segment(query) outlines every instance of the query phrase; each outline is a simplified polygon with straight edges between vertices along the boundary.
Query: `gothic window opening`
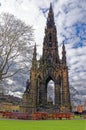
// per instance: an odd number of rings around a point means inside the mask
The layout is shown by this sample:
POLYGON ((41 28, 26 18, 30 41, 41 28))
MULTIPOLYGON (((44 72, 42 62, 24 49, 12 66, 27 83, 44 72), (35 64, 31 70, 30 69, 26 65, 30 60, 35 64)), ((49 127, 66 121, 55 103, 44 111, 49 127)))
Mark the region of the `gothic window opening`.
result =
POLYGON ((52 35, 53 34, 49 33, 49 45, 48 43, 49 47, 52 47, 52 35))
POLYGON ((49 47, 52 47, 52 43, 50 41, 49 43, 49 47))
POLYGON ((49 54, 47 59, 48 63, 52 63, 52 56, 49 54))
POLYGON ((54 105, 55 103, 55 84, 53 80, 49 80, 49 82, 47 84, 47 103, 52 104, 54 105))
POLYGON ((52 36, 50 32, 49 37, 49 42, 52 42, 52 36))

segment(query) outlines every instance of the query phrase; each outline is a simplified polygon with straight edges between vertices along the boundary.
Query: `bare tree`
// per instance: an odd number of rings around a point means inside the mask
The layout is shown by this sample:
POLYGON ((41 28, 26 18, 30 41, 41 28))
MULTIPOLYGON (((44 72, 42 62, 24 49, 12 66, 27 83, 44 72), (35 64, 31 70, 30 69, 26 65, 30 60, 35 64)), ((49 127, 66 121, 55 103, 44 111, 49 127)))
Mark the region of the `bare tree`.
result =
MULTIPOLYGON (((27 26, 25 23, 18 19, 14 16, 13 15, 4 13, 0 17, 0 81, 2 81, 2 80, 10 77, 14 75, 20 71, 26 69, 28 64, 29 63, 30 63, 32 54, 33 44, 32 46, 33 42, 32 43, 33 39, 33 30, 32 26, 27 26)), ((29 67, 28 65, 28 69, 29 71, 29 67)))
POLYGON ((77 104, 79 104, 77 103, 81 104, 81 100, 78 98, 80 95, 79 91, 71 85, 70 84, 70 89, 71 101, 77 104))

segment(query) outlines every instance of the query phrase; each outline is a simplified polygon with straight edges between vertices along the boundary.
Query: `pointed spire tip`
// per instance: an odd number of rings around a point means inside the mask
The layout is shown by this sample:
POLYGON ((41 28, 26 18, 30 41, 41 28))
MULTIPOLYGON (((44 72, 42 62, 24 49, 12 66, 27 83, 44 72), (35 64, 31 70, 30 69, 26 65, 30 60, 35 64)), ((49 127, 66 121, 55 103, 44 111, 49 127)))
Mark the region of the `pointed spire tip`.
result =
POLYGON ((52 3, 50 1, 50 10, 52 10, 52 3))
POLYGON ((63 46, 65 49, 65 44, 63 40, 63 46))

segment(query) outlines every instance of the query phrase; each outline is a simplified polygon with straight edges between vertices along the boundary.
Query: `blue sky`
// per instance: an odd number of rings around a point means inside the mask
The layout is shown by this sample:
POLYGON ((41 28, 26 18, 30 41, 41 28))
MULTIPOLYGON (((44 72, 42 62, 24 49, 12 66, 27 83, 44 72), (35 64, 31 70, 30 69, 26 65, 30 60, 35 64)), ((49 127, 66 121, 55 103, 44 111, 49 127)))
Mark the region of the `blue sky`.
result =
MULTIPOLYGON (((54 13, 55 18, 55 22, 57 29, 57 34, 59 49, 59 54, 61 58, 61 49, 63 41, 64 41, 66 47, 66 51, 67 59, 69 70, 69 77, 70 85, 71 85, 79 91, 79 95, 80 96, 76 97, 84 101, 85 99, 86 101, 86 1, 84 0, 0 0, 0 13, 4 12, 8 12, 13 14, 17 17, 24 21, 26 24, 33 25, 33 26, 35 30, 35 42, 39 45, 37 49, 37 51, 41 56, 42 52, 42 45, 44 36, 44 32, 46 24, 46 20, 50 2, 52 2, 54 13)), ((16 81, 19 87, 15 87, 14 91, 15 95, 18 94, 23 93, 24 89, 25 89, 20 82, 16 81)), ((25 83, 26 79, 25 78, 23 82, 25 83)))

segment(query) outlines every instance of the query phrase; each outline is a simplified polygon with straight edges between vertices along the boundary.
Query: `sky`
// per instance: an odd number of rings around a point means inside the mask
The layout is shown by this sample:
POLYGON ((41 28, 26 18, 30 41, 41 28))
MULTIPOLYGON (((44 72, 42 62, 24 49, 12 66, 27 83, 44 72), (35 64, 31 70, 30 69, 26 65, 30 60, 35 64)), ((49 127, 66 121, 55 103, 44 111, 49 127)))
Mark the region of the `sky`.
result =
MULTIPOLYGON (((86 99, 86 0, 0 0, 0 13, 4 12, 8 12, 15 15, 18 18, 22 20, 28 25, 32 25, 34 29, 35 41, 38 46, 37 48, 37 52, 40 56, 42 53, 42 48, 44 35, 44 31, 46 26, 46 21, 49 8, 50 4, 51 1, 52 3, 54 13, 55 21, 55 22, 57 29, 57 38, 58 38, 59 54, 61 59, 62 44, 63 42, 64 41, 66 49, 67 63, 68 63, 69 71, 69 80, 70 86, 73 86, 79 93, 80 94, 76 97, 78 98, 82 101, 85 101, 86 99)), ((15 95, 20 95, 20 91, 22 95, 25 88, 25 87, 21 85, 22 81, 20 80, 16 82, 18 87, 15 87, 15 92, 14 90, 15 95)), ((24 83, 26 80, 27 79, 24 79, 24 83)))

